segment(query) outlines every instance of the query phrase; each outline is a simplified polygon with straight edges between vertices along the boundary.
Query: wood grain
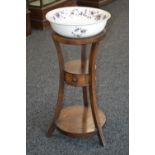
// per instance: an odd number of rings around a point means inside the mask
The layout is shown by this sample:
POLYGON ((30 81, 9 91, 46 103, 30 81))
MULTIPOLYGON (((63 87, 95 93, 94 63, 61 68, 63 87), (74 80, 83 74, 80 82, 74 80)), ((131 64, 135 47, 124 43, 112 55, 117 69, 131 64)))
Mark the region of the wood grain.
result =
POLYGON ((89 82, 88 67, 88 62, 87 60, 86 64, 87 68, 86 66, 85 70, 83 70, 81 64, 82 66, 81 60, 72 60, 74 61, 70 61, 66 63, 65 64, 64 75, 65 73, 64 78, 66 79, 64 79, 67 84, 70 85, 74 86, 79 87, 87 86, 89 82))
POLYGON ((74 74, 79 74, 77 75, 84 74, 88 74, 88 69, 89 63, 87 59, 86 64, 86 65, 85 69, 82 69, 82 64, 81 60, 71 60, 73 61, 69 61, 65 63, 65 72, 71 73, 74 74))
MULTIPOLYGON (((72 137, 82 137, 86 135, 86 134, 90 134, 96 132, 96 130, 93 118, 91 109, 89 106, 87 107, 82 106, 78 105, 73 105, 75 106, 70 106, 65 108, 61 111, 60 115, 56 122, 57 129, 58 127, 62 132, 67 133, 72 137)), ((104 123, 105 125, 106 119, 105 114, 98 108, 97 110, 99 118, 100 124, 101 124, 103 128, 104 123)))
MULTIPOLYGON (((85 73, 88 68, 87 53, 87 45, 82 45, 81 48, 81 64, 82 72, 84 72, 85 73)), ((85 87, 82 87, 83 98, 83 102, 85 106, 88 106, 88 98, 87 94, 88 96, 87 91, 87 86, 83 86, 85 87)))
POLYGON ((110 3, 114 1, 115 0, 77 0, 77 4, 79 5, 90 6, 99 8, 110 3))
POLYGON ((55 109, 54 117, 50 126, 48 130, 47 136, 49 137, 52 136, 53 131, 54 132, 56 125, 55 127, 55 122, 59 116, 60 113, 63 107, 64 93, 64 61, 62 52, 60 44, 58 42, 54 41, 56 49, 57 49, 57 53, 59 64, 60 75, 59 76, 59 88, 57 102, 55 109))
POLYGON ((29 5, 29 9, 31 12, 31 19, 32 27, 39 29, 43 29, 42 30, 47 28, 50 27, 50 23, 47 21, 45 15, 46 17, 46 13, 52 10, 60 7, 71 6, 76 6, 76 1, 74 0, 59 0, 55 2, 42 7, 38 7, 29 5))
POLYGON ((90 61, 89 66, 89 72, 90 76, 89 85, 90 101, 92 110, 93 117, 97 131, 98 137, 101 145, 104 146, 105 142, 105 141, 102 128, 102 124, 100 122, 100 117, 98 111, 97 101, 96 92, 96 67, 95 69, 96 63, 96 55, 98 50, 99 44, 99 42, 95 43, 93 43, 91 49, 91 51, 89 61, 90 61))
POLYGON ((105 114, 98 108, 96 94, 96 59, 99 43, 105 36, 106 32, 105 30, 97 35, 93 37, 80 39, 76 39, 66 38, 59 35, 53 32, 52 35, 57 51, 58 58, 59 62, 60 74, 59 89, 58 98, 56 106, 55 113, 53 120, 53 122, 49 128, 48 135, 52 135, 53 131, 54 131, 55 127, 62 132, 67 135, 73 137, 86 137, 91 135, 97 132, 99 140, 101 145, 105 145, 105 141, 102 128, 105 123, 106 119, 105 114), (62 109, 63 105, 64 91, 64 82, 73 86, 78 86, 82 87, 83 93, 83 98, 84 106, 71 106, 62 109), (60 43, 66 44, 77 45, 81 45, 81 60, 74 60, 64 63, 64 61, 60 43), (89 60, 87 60, 86 49, 86 44, 92 44, 90 53, 89 60), (88 105, 87 90, 87 85, 89 88, 89 93, 90 105, 88 105))

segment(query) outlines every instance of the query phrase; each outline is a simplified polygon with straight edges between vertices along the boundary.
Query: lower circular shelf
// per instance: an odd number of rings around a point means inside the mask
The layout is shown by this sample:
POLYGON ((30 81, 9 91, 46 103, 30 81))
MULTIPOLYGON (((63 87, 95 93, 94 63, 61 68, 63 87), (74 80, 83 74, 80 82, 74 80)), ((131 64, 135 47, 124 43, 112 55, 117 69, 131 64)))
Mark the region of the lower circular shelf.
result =
MULTIPOLYGON (((65 134, 72 137, 86 137, 95 133, 96 131, 96 130, 92 114, 91 107, 86 107, 78 105, 73 105, 75 106, 70 106, 63 109, 62 109, 59 117, 56 122, 56 125, 59 130, 65 134)), ((100 123, 102 127, 103 127, 106 121, 106 117, 104 113, 98 108, 98 114, 100 123)))

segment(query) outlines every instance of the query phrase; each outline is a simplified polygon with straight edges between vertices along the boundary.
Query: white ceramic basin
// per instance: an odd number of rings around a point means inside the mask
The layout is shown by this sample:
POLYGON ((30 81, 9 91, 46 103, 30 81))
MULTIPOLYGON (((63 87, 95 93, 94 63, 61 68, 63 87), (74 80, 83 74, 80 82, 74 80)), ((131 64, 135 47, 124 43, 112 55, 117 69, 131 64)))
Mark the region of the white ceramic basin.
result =
POLYGON ((81 38, 93 36, 99 33, 105 28, 107 21, 111 16, 109 12, 100 9, 88 7, 62 7, 48 12, 46 15, 46 19, 50 22, 52 29, 57 33, 63 36, 73 38, 81 38))

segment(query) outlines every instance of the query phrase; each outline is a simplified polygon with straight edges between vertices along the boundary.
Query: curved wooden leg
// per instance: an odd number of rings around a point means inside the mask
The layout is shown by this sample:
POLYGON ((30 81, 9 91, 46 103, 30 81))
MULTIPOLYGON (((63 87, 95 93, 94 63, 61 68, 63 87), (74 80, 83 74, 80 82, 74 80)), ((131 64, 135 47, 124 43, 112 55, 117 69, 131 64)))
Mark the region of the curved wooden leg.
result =
POLYGON ((49 137, 51 137, 53 132, 54 132, 54 131, 56 127, 55 122, 59 116, 60 113, 63 106, 64 92, 64 83, 62 80, 60 83, 58 95, 57 104, 56 105, 54 117, 52 122, 48 130, 47 135, 49 137))
POLYGON ((52 136, 53 131, 54 133, 55 127, 56 127, 55 122, 59 116, 60 113, 63 106, 64 92, 64 61, 62 53, 61 48, 58 42, 54 41, 57 51, 58 58, 59 62, 60 73, 59 86, 58 97, 56 106, 55 111, 54 117, 52 122, 48 130, 47 135, 48 137, 52 136))
MULTIPOLYGON (((86 65, 87 61, 86 50, 86 45, 82 45, 81 54, 81 67, 83 72, 85 72, 87 66, 86 65)), ((88 106, 88 102, 87 91, 87 87, 85 86, 86 87, 82 87, 83 97, 83 101, 85 106, 88 106)))
POLYGON ((90 83, 89 87, 90 99, 91 106, 93 118, 94 120, 95 126, 97 129, 97 133, 99 138, 100 144, 104 146, 105 142, 104 136, 103 133, 102 126, 100 124, 98 114, 98 109, 96 95, 96 68, 95 69, 96 63, 96 55, 97 49, 99 45, 99 43, 93 43, 92 46, 90 56, 89 62, 90 60, 89 67, 90 83))

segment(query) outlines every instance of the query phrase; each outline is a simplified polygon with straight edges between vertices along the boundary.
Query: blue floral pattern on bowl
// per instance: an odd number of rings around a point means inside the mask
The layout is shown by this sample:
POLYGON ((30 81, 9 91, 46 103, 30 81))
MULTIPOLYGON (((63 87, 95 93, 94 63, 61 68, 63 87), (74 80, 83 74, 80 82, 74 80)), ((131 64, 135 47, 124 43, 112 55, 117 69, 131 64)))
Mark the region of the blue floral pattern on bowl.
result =
POLYGON ((107 21, 111 16, 109 12, 100 9, 88 7, 82 7, 77 6, 73 7, 69 7, 59 8, 51 11, 46 14, 46 18, 50 23, 53 30, 59 34, 66 37, 73 38, 81 38, 90 37, 95 35, 101 32, 105 28, 107 21))

